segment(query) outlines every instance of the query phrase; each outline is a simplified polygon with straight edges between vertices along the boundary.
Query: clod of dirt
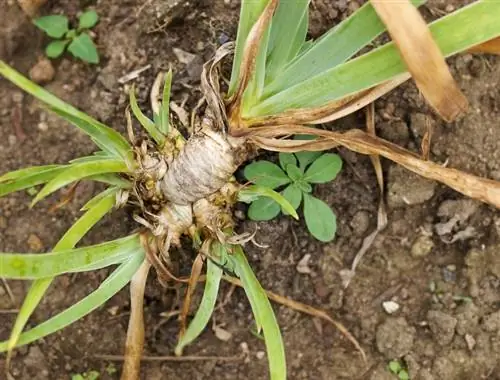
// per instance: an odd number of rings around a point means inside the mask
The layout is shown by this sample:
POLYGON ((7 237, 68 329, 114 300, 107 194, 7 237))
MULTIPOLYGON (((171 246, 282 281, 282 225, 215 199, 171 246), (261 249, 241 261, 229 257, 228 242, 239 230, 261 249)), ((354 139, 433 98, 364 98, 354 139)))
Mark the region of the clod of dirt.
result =
POLYGON ((440 236, 442 241, 449 244, 456 242, 456 241, 469 239, 477 235, 476 230, 471 226, 466 225, 467 220, 477 211, 480 205, 478 202, 467 199, 462 200, 446 200, 439 206, 437 214, 443 222, 435 224, 436 233, 440 236))
POLYGON ((427 313, 427 321, 437 343, 444 346, 449 344, 452 342, 455 332, 455 328, 457 324, 457 318, 443 312, 435 310, 432 310, 427 313))
POLYGON ((34 234, 30 234, 28 238, 27 243, 29 247, 30 251, 35 252, 41 252, 43 249, 43 244, 41 240, 38 236, 34 234))
POLYGON ((198 80, 202 72, 203 66, 203 60, 200 56, 185 51, 179 48, 173 48, 173 51, 179 61, 185 65, 186 65, 186 69, 190 78, 194 80, 198 80))
POLYGON ((484 317, 483 321, 481 325, 486 332, 493 332, 500 331, 500 310, 495 312, 484 317))
POLYGON ((478 326, 479 318, 479 310, 475 304, 471 302, 466 302, 458 307, 456 311, 456 315, 457 321, 456 330, 457 334, 462 336, 473 331, 478 326))
POLYGON ((427 115, 422 113, 412 113, 410 119, 410 128, 414 136, 420 139, 423 137, 426 131, 428 123, 432 125, 433 122, 431 118, 427 115))
POLYGON ((407 124, 403 121, 398 120, 398 121, 391 122, 387 123, 383 123, 378 127, 379 131, 379 136, 387 140, 397 144, 401 146, 405 146, 408 144, 410 136, 409 131, 407 124))
POLYGON ((378 351, 384 355, 388 360, 400 358, 407 354, 412 349, 414 342, 414 338, 416 333, 416 329, 408 324, 405 318, 400 317, 398 318, 387 318, 382 324, 378 326, 376 333, 376 344, 378 351))
POLYGON ((467 268, 466 274, 469 281, 469 292, 472 297, 478 296, 479 290, 478 282, 489 272, 498 278, 500 278, 500 261, 498 258, 498 253, 500 249, 500 245, 493 245, 483 250, 474 248, 469 251, 466 256, 465 261, 467 268))
POLYGON ((368 229, 370 225, 370 213, 364 210, 360 210, 355 213, 351 221, 350 220, 350 225, 352 228, 354 234, 358 236, 363 236, 368 229))
POLYGON ((47 360, 45 356, 41 350, 39 346, 32 346, 29 350, 28 354, 24 360, 24 363, 28 370, 31 370, 32 374, 36 373, 36 379, 48 379, 49 373, 47 369, 47 360))
POLYGON ((55 70, 50 60, 46 58, 42 58, 29 70, 29 76, 35 83, 42 84, 48 83, 52 81, 55 75, 55 70))
POLYGON ((415 258, 422 258, 428 256, 434 247, 434 243, 431 237, 427 235, 421 235, 417 237, 412 245, 411 250, 411 255, 415 258))
POLYGON ((419 380, 433 380, 435 379, 428 369, 421 369, 418 373, 416 379, 419 380))
POLYGON ((388 182, 387 200, 389 207, 393 208, 416 205, 424 203, 433 197, 435 191, 436 183, 423 178, 399 166, 394 165, 389 169, 388 182))

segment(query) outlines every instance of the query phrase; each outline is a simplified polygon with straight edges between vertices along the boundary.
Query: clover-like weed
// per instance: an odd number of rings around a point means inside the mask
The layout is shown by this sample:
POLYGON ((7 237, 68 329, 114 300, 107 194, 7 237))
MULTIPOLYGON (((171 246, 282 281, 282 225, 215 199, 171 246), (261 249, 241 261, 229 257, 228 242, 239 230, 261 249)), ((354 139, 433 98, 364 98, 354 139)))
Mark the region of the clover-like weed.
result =
POLYGON ((61 56, 66 49, 76 58, 78 58, 86 62, 95 64, 99 63, 99 55, 96 47, 88 31, 98 23, 99 17, 94 10, 83 12, 78 18, 78 25, 75 29, 70 28, 70 23, 68 18, 63 15, 51 15, 38 18, 34 20, 34 24, 46 33, 51 38, 55 39, 46 46, 45 51, 46 55, 50 58, 57 58, 61 56))
MULTIPOLYGON (((253 162, 245 167, 244 174, 247 179, 260 186, 272 189, 282 189, 280 193, 296 211, 303 203, 303 212, 307 228, 316 239, 325 242, 333 240, 336 232, 336 215, 326 203, 312 195, 313 184, 326 183, 335 179, 342 167, 342 160, 338 155, 330 153, 314 152, 298 152, 293 154, 289 153, 279 153, 279 166, 271 162, 263 160, 253 162)), ((258 197, 252 201, 248 210, 248 215, 250 219, 258 221, 270 220, 278 216, 281 212, 286 215, 290 214, 273 199, 268 197, 258 197)))

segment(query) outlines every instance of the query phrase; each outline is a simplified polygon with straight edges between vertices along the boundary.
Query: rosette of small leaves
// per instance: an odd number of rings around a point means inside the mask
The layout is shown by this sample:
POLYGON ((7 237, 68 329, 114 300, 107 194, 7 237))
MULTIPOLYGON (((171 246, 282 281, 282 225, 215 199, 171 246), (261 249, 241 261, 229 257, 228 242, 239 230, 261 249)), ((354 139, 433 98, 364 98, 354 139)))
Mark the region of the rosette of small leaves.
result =
MULTIPOLYGON (((303 211, 306 225, 310 233, 317 239, 324 242, 334 240, 336 229, 336 216, 330 207, 323 201, 312 195, 313 185, 333 181, 343 166, 341 159, 337 154, 317 152, 299 152, 294 154, 284 153, 279 153, 279 166, 271 162, 262 160, 254 162, 245 167, 244 174, 247 179, 260 186, 272 189, 279 189, 282 196, 297 210, 303 203, 303 211)), ((259 197, 250 204, 248 215, 250 219, 258 221, 271 220, 281 213, 288 215, 287 211, 282 208, 276 201, 268 197, 259 197)))
POLYGON ((69 19, 63 15, 51 15, 38 18, 33 22, 37 27, 44 31, 47 35, 55 40, 49 43, 44 51, 49 58, 57 58, 61 56, 66 49, 75 57, 89 63, 99 64, 99 55, 96 47, 88 32, 88 30, 94 27, 99 22, 99 17, 95 11, 91 10, 81 14, 78 18, 78 27, 75 29, 70 29, 69 19))

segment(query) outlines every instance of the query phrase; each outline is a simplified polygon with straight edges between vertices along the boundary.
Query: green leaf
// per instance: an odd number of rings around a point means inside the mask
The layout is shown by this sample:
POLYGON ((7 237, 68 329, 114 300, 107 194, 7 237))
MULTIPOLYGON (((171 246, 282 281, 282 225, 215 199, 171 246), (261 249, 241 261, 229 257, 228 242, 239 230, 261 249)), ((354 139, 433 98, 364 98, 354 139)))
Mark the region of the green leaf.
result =
MULTIPOLYGON (((250 186, 243 189, 238 192, 239 200, 245 202, 250 202, 255 201, 263 197, 271 199, 279 205, 284 210, 291 215, 296 219, 298 219, 298 215, 295 211, 297 207, 293 207, 286 198, 277 192, 267 187, 258 186, 254 185, 255 186, 250 186)), ((268 210, 260 214, 263 215, 270 211, 268 210)))
POLYGON ((328 153, 322 154, 322 156, 315 160, 307 170, 304 177, 304 180, 310 183, 324 183, 328 182, 332 180, 337 176, 340 171, 342 167, 342 161, 339 155, 328 153))
POLYGON ((99 20, 99 16, 98 15, 94 10, 90 10, 83 13, 79 16, 79 24, 78 28, 81 30, 82 29, 89 29, 95 26, 99 20))
POLYGON ((299 180, 301 181, 297 181, 295 184, 302 192, 306 193, 310 193, 312 192, 312 188, 311 184, 310 184, 304 180, 299 180))
POLYGON ((266 69, 266 82, 270 79, 274 79, 283 67, 297 54, 305 40, 308 23, 308 9, 310 0, 295 0, 292 6, 289 2, 283 1, 280 2, 273 18, 272 23, 270 40, 268 48, 268 53, 266 69))
POLYGON ((110 205, 111 203, 110 210, 115 205, 116 201, 116 195, 118 192, 118 188, 114 187, 111 187, 101 192, 88 201, 80 210, 81 211, 88 211, 88 210, 93 208, 98 204, 104 199, 109 199, 110 205))
MULTIPOLYGON (((140 248, 140 243, 138 242, 137 235, 132 236, 93 246, 75 249, 65 250, 43 254, 19 253, 0 253, 0 277, 25 280, 30 279, 38 279, 57 276, 65 273, 82 272, 82 271, 98 269, 125 261, 140 248)), ((82 235, 79 231, 72 231, 78 239, 82 235)), ((67 238, 71 241, 71 236, 67 238)))
POLYGON ((60 15, 49 15, 51 16, 46 16, 38 18, 33 21, 36 26, 42 30, 48 35, 53 38, 59 38, 63 37, 65 33, 69 30, 69 22, 67 17, 60 15))
POLYGON ((57 190, 75 181, 83 179, 90 176, 106 173, 113 173, 128 172, 129 170, 126 165, 122 160, 101 160, 97 161, 86 162, 68 165, 65 170, 60 173, 43 187, 41 191, 37 195, 32 202, 31 206, 32 206, 52 193, 57 190))
MULTIPOLYGON (((296 152, 295 155, 297 158, 299 162, 299 168, 303 171, 305 171, 306 167, 324 153, 320 152, 312 151, 302 151, 300 152, 296 152)), ((316 138, 315 136, 309 135, 295 135, 293 140, 315 140, 316 138)))
POLYGON ((264 197, 260 197, 251 204, 248 210, 248 216, 251 220, 258 221, 267 221, 272 219, 276 217, 279 213, 281 208, 279 204, 271 198, 264 197))
MULTIPOLYGON (((92 293, 72 306, 41 324, 22 334, 17 342, 15 346, 21 346, 33 342, 62 329, 85 316, 103 304, 128 284, 132 277, 141 265, 144 258, 144 253, 141 247, 132 257, 130 260, 122 264, 92 293)), ((7 351, 9 348, 8 340, 0 343, 0 352, 7 351)))
POLYGON ((401 380, 409 380, 410 378, 408 372, 406 370, 402 369, 398 374, 398 378, 401 380))
MULTIPOLYGON (((283 197, 288 201, 295 211, 296 210, 297 210, 302 200, 302 192, 300 188, 295 184, 291 184, 284 189, 282 193, 283 197)), ((282 212, 286 215, 289 215, 288 211, 282 208, 282 212)))
POLYGON ((170 97, 172 78, 172 72, 171 68, 165 76, 165 80, 161 105, 160 112, 160 120, 158 128, 160 132, 165 135, 169 133, 170 129, 169 120, 169 109, 170 97))
MULTIPOLYGON (((406 65, 402 60, 395 43, 391 42, 383 46, 361 56, 309 78, 293 86, 288 86, 281 91, 267 98, 243 116, 252 117, 276 114, 290 109, 314 107, 321 106, 328 102, 340 99, 389 80, 407 71, 406 65)), ((434 39, 445 56, 449 56, 496 37, 500 36, 500 24, 497 16, 500 12, 500 2, 484 1, 477 1, 450 14, 432 23, 429 27, 434 39)))
POLYGON ((236 44, 230 83, 228 92, 228 96, 231 96, 235 90, 238 84, 239 75, 241 62, 245 45, 249 32, 263 11, 269 0, 242 0, 241 4, 237 35, 236 44))
POLYGON ((130 145, 125 138, 116 131, 106 126, 90 116, 58 98, 43 88, 37 85, 25 77, 1 60, 0 61, 0 74, 13 83, 42 102, 50 106, 53 111, 79 128, 96 140, 100 141, 104 145, 108 146, 108 152, 121 157, 127 161, 131 166, 134 161, 134 156, 130 145))
POLYGON ((69 40, 56 40, 58 41, 53 41, 46 46, 45 51, 46 55, 50 58, 57 58, 62 55, 66 47, 69 42, 69 40))
POLYGON ((45 166, 32 167, 8 173, 0 177, 0 197, 16 191, 32 188, 33 187, 50 181, 66 170, 67 166, 63 165, 49 165, 45 166))
POLYGON ((304 194, 304 215, 307 227, 311 234, 318 240, 324 242, 328 242, 334 239, 336 230, 336 216, 327 204, 321 200, 309 194, 304 194))
POLYGON ((131 189, 132 187, 132 183, 128 180, 115 174, 108 173, 106 174, 102 174, 90 176, 85 178, 87 180, 91 180, 105 183, 109 185, 115 186, 122 189, 131 189))
POLYGON ((207 325, 214 310, 215 305, 219 289, 219 285, 222 277, 223 271, 219 266, 209 259, 207 262, 207 271, 204 292, 198 309, 193 319, 189 325, 184 335, 180 337, 179 341, 175 349, 175 354, 178 356, 182 355, 182 351, 185 346, 191 343, 200 335, 207 325))
POLYGON ((243 252, 241 246, 235 246, 233 255, 229 256, 234 263, 235 271, 241 281, 246 294, 251 306, 256 322, 258 330, 262 329, 264 334, 266 349, 268 358, 270 377, 271 380, 286 380, 286 360, 283 341, 275 315, 266 293, 260 284, 252 270, 243 252))
POLYGON ((268 161, 257 161, 247 165, 244 169, 244 175, 246 179, 260 186, 268 187, 274 189, 283 185, 290 183, 290 178, 276 165, 268 161))
POLYGON ((297 163, 297 161, 294 155, 295 154, 288 153, 284 153, 280 152, 279 155, 279 161, 280 165, 283 170, 286 170, 287 165, 291 164, 292 165, 296 165, 297 163))
POLYGON ((286 169, 288 177, 293 181, 295 182, 300 180, 303 176, 304 175, 302 171, 295 165, 290 165, 287 165, 286 169))
POLYGON ((391 372, 395 374, 398 374, 402 368, 400 362, 396 360, 390 361, 388 367, 391 372))
MULTIPOLYGON (((360 50, 372 41, 384 31, 385 27, 370 3, 366 3, 356 11, 349 17, 331 29, 312 44, 308 51, 300 56, 284 69, 271 78, 275 80, 265 88, 264 98, 269 96, 315 76, 344 62, 353 56, 360 50)), ((418 6, 424 3, 424 0, 413 0, 412 3, 418 6)))
POLYGON ((90 36, 84 32, 72 40, 72 41, 68 47, 68 50, 74 57, 79 58, 86 62, 95 64, 99 64, 99 55, 96 47, 90 36))
POLYGON ((132 111, 134 115, 141 125, 145 128, 148 133, 155 141, 158 145, 162 146, 165 141, 165 137, 156 126, 154 122, 147 117, 139 108, 135 94, 135 88, 131 87, 129 94, 129 100, 132 111))

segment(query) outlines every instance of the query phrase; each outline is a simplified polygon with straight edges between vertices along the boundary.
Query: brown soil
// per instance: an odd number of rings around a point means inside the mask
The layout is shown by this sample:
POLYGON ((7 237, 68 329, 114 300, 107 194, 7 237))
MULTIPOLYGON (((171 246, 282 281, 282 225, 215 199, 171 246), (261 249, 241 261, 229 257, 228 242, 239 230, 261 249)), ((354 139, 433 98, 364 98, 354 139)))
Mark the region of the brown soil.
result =
MULTIPOLYGON (((285 338, 290 379, 394 379, 386 369, 389 360, 401 358, 409 369, 411 379, 500 379, 500 213, 491 207, 468 200, 448 188, 421 180, 384 161, 390 207, 388 228, 377 238, 347 290, 342 287, 338 271, 349 266, 363 239, 376 225, 377 184, 368 159, 341 149, 346 165, 336 181, 316 188, 315 193, 335 209, 339 222, 337 240, 323 245, 309 236, 303 223, 283 217, 268 223, 241 222, 240 229, 252 231, 258 227, 257 240, 270 248, 247 247, 248 256, 265 288, 328 311, 354 334, 369 357, 366 366, 348 341, 329 325, 281 306, 274 306, 285 338), (311 274, 299 274, 295 266, 308 253, 311 274), (381 303, 393 300, 401 306, 391 317, 384 310, 381 303)), ((91 6, 97 10, 102 19, 95 31, 102 60, 99 66, 90 66, 66 57, 55 61, 56 76, 45 88, 123 132, 127 85, 119 85, 118 78, 149 63, 152 67, 134 80, 144 109, 148 109, 147 98, 156 73, 172 65, 174 72, 173 101, 196 105, 201 65, 223 41, 235 38, 239 1, 195 0, 178 7, 173 0, 111 0, 106 2, 83 0, 79 1, 53 1, 42 13, 63 13, 74 18, 79 10, 91 6), (173 49, 195 54, 187 64, 180 62, 173 49)), ((470 112, 461 120, 451 124, 442 123, 429 109, 413 84, 408 83, 376 103, 378 134, 414 150, 419 146, 427 117, 436 127, 431 159, 477 174, 500 180, 500 59, 489 56, 462 55, 450 61, 452 71, 470 102, 470 112)), ((129 310, 128 291, 123 290, 103 307, 77 323, 40 341, 15 351, 11 372, 15 379, 68 379, 74 374, 96 369, 103 379, 117 379, 120 365, 95 358, 96 354, 122 354, 129 310)), ((92 152, 95 148, 86 136, 40 108, 37 102, 0 79, 0 173, 30 165, 65 161, 92 152)), ((223 309, 216 311, 214 321, 232 334, 228 342, 220 341, 210 328, 185 352, 190 355, 234 356, 246 345, 251 353, 246 361, 143 362, 143 379, 266 379, 267 369, 263 342, 251 334, 252 314, 242 291, 237 289, 223 309)), ((83 201, 100 189, 96 185, 81 183, 72 202, 63 209, 49 213, 57 195, 29 210, 29 196, 23 192, 0 199, 0 251, 48 251, 78 215, 83 201)), ((12 0, 0 3, 0 55, 25 74, 42 54, 47 38, 26 20, 12 0)), ((174 318, 168 319, 161 314, 179 307, 176 288, 162 289, 152 277, 146 292, 147 355, 172 355, 178 327, 174 318)), ((98 286, 109 270, 58 278, 29 323, 33 326, 78 300, 98 286)), ((356 2, 315 0, 310 33, 316 36, 360 6, 356 2)), ((91 244, 122 236, 135 227, 125 212, 118 212, 96 227, 82 243, 91 244)), ((0 285, 0 339, 7 339, 15 315, 4 311, 18 307, 30 284, 9 280, 16 304, 12 304, 6 290, 0 285)), ((465 3, 433 0, 422 10, 429 20, 465 3)), ((363 127, 363 115, 355 115, 336 123, 336 128, 363 127)), ((221 299, 231 289, 224 285, 221 299)))

